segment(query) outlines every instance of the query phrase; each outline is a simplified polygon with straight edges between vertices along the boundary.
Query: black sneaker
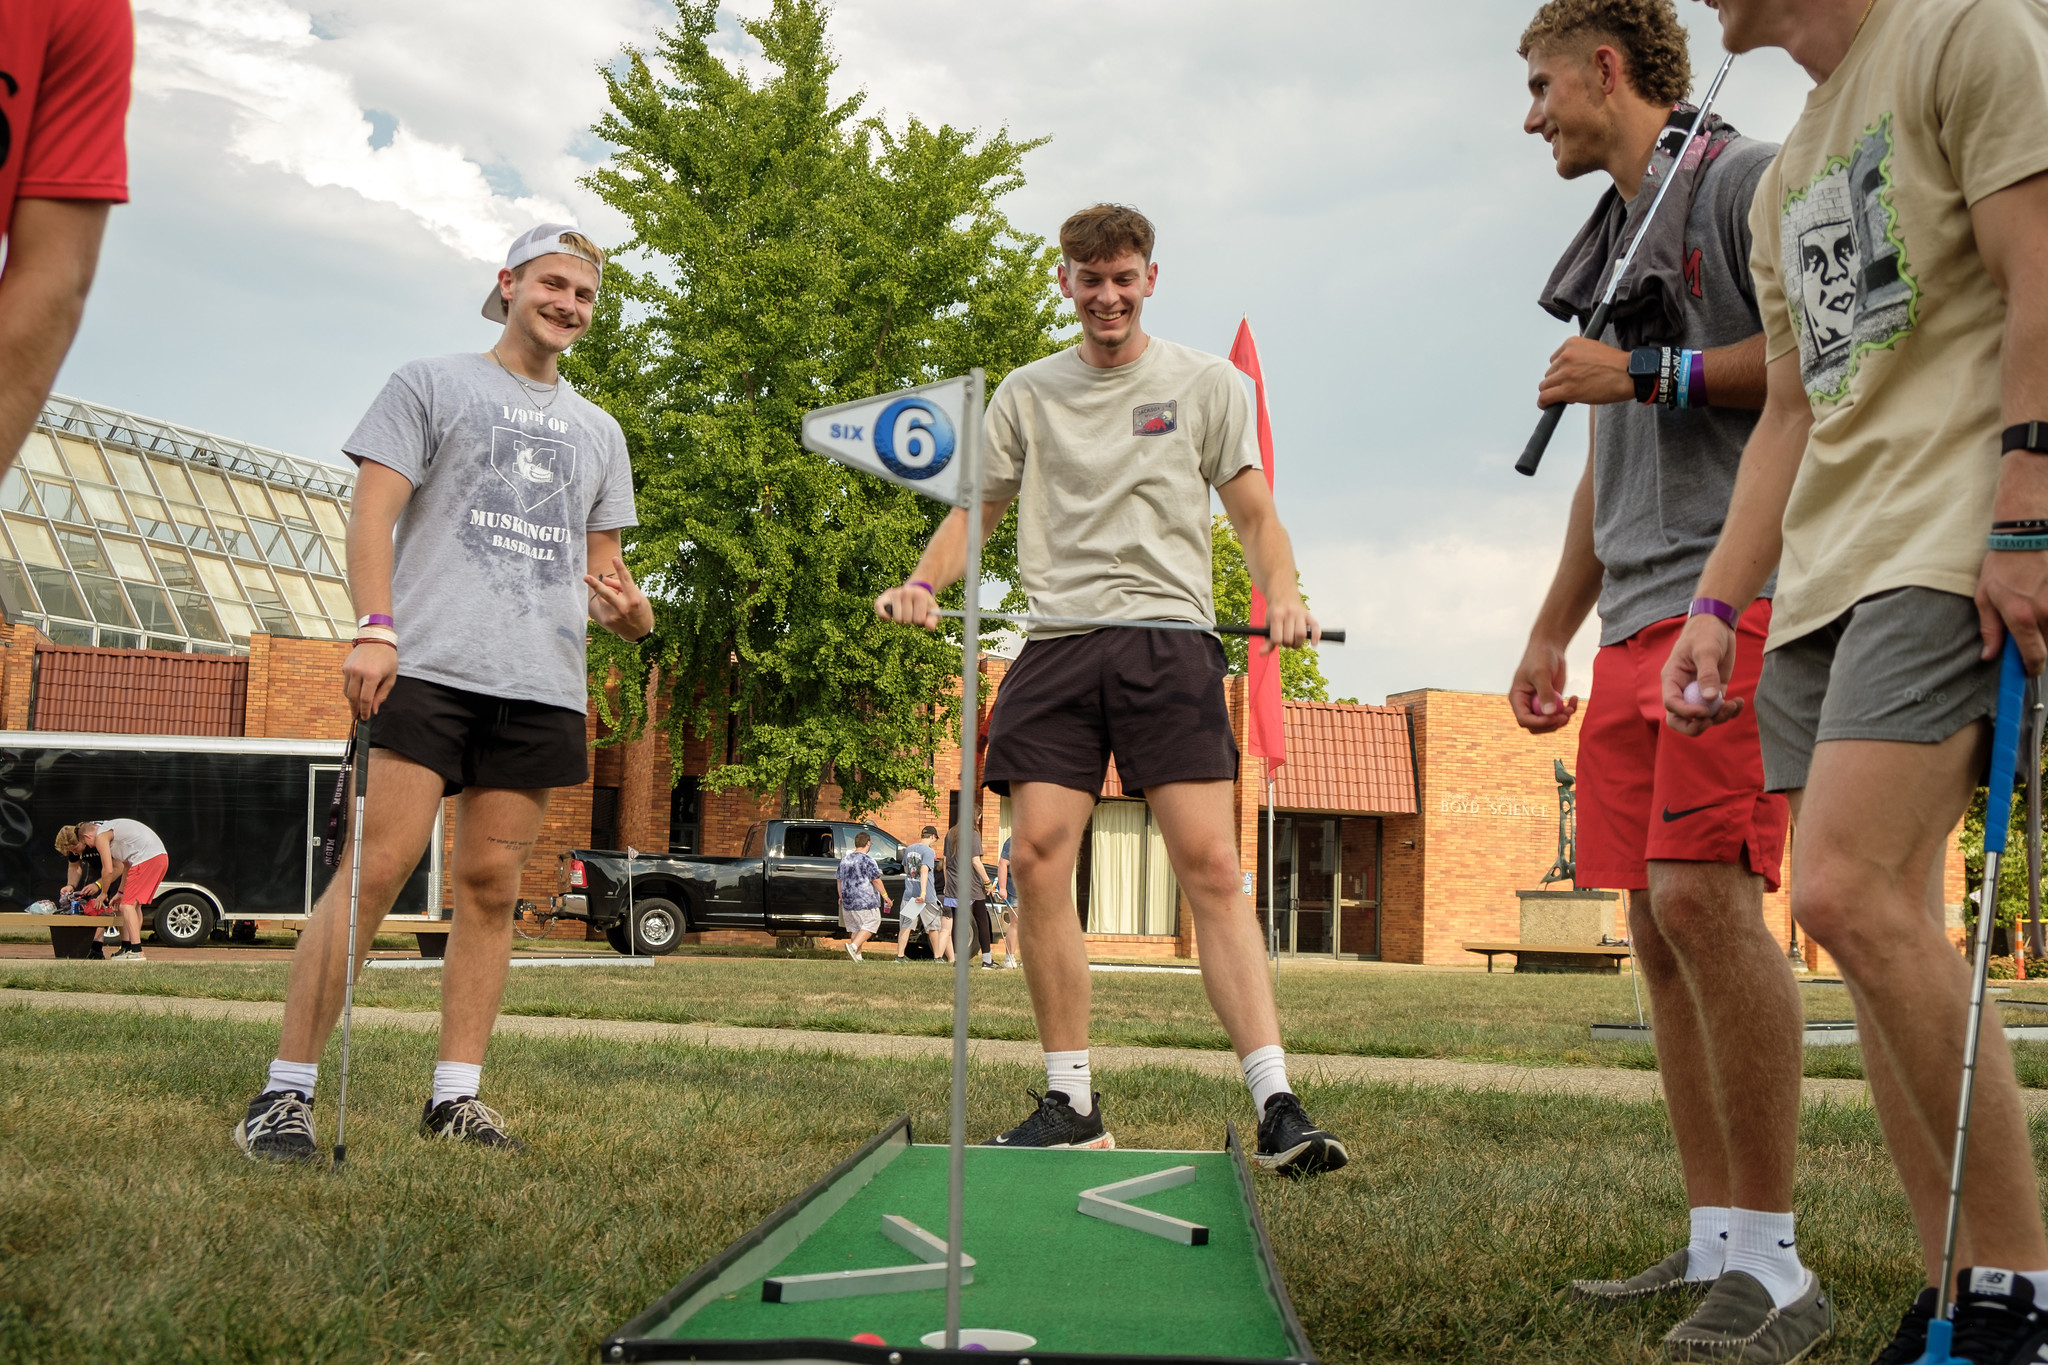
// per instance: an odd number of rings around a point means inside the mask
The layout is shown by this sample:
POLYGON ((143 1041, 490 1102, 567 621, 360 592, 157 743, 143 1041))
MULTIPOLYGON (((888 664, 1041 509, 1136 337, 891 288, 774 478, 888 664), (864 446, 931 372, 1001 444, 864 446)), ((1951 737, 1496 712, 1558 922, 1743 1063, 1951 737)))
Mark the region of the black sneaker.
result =
POLYGON ((422 1114, 419 1131, 422 1136, 465 1142, 517 1152, 524 1149, 525 1143, 511 1137, 504 1131, 502 1117, 473 1096, 463 1096, 435 1105, 429 1101, 422 1114))
POLYGON ((1041 1096, 1035 1091, 1027 1091, 1038 1104, 1034 1112, 1013 1128, 982 1144, 991 1147, 1058 1148, 1109 1150, 1115 1147, 1114 1137, 1105 1131, 1099 1094, 1094 1094, 1092 1111, 1084 1117, 1075 1111, 1067 1095, 1056 1090, 1041 1096))
POLYGON ((1339 1169, 1348 1162, 1348 1151, 1338 1139, 1316 1126, 1305 1112, 1296 1096, 1286 1091, 1269 1097, 1258 1129, 1255 1162, 1270 1172, 1296 1178, 1339 1169))
POLYGON ((2048 1345, 2048 1318, 2035 1303, 2035 1286, 2025 1277, 2003 1269, 1975 1268, 1959 1271, 1951 1356, 1978 1365, 2015 1365, 2044 1358, 2042 1348, 2048 1345))
POLYGON ((261 1094, 251 1101, 245 1118, 231 1132, 236 1146, 252 1161, 276 1163, 314 1162, 320 1159, 312 1119, 310 1098, 299 1092, 288 1090, 261 1094))
POLYGON ((1870 1365, 1913 1365, 1926 1353, 1928 1325, 1932 1321, 1937 1293, 1932 1287, 1923 1287, 1903 1316, 1895 1336, 1873 1360, 1870 1365))

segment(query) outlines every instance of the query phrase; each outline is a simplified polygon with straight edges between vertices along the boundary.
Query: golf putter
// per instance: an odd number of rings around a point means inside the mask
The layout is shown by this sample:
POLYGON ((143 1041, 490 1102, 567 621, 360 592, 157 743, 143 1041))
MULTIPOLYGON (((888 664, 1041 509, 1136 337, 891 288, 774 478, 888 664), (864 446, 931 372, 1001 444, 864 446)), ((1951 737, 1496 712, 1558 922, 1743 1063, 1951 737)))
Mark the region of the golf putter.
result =
POLYGON ((2000 864, 2007 846, 2026 677, 2017 645, 2008 630, 2004 648, 1987 782, 1983 871, 1978 912, 1978 925, 1964 1053, 1960 1096, 1935 1311, 1927 1330, 1927 1350, 1915 1365, 1969 1365, 1965 1359, 1951 1356, 1954 1262, 1985 997, 2000 864))
POLYGON ((336 1135, 331 1168, 338 1173, 343 1169, 346 1151, 345 1139, 351 1035, 353 986, 357 965, 357 941, 363 825, 369 766, 368 720, 357 722, 353 744, 355 785, 347 942, 347 959, 340 1059, 340 1079, 336 1135))

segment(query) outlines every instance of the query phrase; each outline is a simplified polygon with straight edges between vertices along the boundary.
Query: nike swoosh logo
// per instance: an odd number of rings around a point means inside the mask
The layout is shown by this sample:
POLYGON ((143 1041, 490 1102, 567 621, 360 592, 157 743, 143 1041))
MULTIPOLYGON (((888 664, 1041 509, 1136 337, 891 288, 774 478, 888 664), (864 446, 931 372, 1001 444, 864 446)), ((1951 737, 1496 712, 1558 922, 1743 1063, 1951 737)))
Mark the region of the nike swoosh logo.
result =
POLYGON ((997 1145, 1007 1145, 1008 1141, 1007 1137, 1003 1135, 998 1135, 994 1140, 997 1145))
POLYGON ((1780 1240, 1777 1245, 1781 1248, 1788 1249, 1793 1248, 1796 1244, 1796 1240, 1780 1240))
POLYGON ((1662 820, 1667 823, 1675 821, 1696 813, 1711 809, 1719 803, 1708 803, 1708 804, 1680 811, 1674 812, 1667 805, 1662 812, 1662 820))

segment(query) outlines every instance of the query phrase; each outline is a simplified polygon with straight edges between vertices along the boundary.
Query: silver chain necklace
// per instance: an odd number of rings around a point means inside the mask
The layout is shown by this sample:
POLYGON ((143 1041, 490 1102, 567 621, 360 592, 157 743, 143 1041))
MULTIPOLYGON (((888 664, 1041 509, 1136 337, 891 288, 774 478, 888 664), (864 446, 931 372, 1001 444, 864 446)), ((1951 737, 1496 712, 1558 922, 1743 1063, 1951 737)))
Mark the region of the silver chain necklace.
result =
POLYGON ((560 395, 560 380, 554 386, 535 386, 505 364, 494 346, 487 354, 510 376, 529 397, 539 412, 546 412, 560 395), (542 394, 548 395, 545 403, 539 399, 542 394))

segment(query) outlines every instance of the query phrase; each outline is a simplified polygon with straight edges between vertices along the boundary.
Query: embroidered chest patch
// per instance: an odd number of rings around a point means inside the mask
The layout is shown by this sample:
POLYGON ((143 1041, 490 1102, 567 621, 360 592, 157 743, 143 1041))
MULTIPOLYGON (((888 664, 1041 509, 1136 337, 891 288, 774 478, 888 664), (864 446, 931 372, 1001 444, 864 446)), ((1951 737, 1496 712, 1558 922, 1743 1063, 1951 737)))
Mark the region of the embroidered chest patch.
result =
POLYGON ((1177 400, 1165 402, 1140 405, 1133 410, 1133 436, 1149 436, 1171 433, 1177 429, 1177 400))

